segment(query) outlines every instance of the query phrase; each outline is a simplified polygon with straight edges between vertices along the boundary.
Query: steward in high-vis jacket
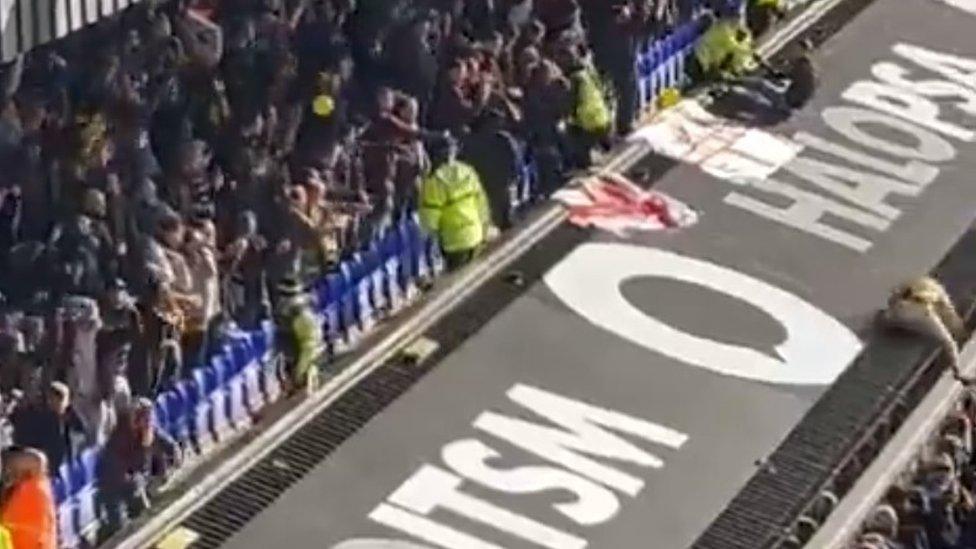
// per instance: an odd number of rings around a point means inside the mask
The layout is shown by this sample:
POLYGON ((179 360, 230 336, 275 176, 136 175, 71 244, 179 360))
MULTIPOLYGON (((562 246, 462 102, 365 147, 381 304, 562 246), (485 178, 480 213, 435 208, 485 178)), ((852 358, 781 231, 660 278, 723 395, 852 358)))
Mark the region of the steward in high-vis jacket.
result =
POLYGON ((573 165, 580 170, 590 166, 590 153, 595 145, 610 134, 612 130, 613 114, 600 75, 590 63, 581 62, 579 68, 571 74, 571 78, 574 101, 571 119, 567 122, 574 153, 573 165))
POLYGON ((471 261, 483 244, 487 241, 494 230, 487 198, 478 174, 474 168, 467 164, 456 160, 457 146, 453 139, 448 138, 434 144, 429 149, 433 170, 424 178, 421 186, 419 216, 424 229, 436 236, 444 253, 448 268, 453 270, 471 261))
POLYGON ((281 295, 281 303, 278 318, 279 330, 282 334, 287 364, 287 380, 293 391, 304 390, 310 393, 317 388, 320 362, 323 358, 326 349, 322 323, 312 308, 309 297, 296 281, 289 280, 284 282, 279 290, 281 295))
POLYGON ((759 68, 752 34, 737 15, 728 14, 713 22, 697 44, 690 64, 689 75, 695 83, 714 81, 730 81, 735 80, 759 68))

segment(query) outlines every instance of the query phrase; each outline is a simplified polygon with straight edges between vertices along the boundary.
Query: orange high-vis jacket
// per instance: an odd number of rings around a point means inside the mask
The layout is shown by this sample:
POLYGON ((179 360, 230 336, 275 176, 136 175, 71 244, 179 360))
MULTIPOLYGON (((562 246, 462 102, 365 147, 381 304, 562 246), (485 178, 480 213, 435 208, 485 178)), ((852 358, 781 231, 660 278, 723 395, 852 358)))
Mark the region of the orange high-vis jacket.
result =
POLYGON ((57 549, 57 522, 54 497, 49 480, 42 476, 22 481, 12 489, 0 512, 0 522, 9 531, 14 549, 57 549))

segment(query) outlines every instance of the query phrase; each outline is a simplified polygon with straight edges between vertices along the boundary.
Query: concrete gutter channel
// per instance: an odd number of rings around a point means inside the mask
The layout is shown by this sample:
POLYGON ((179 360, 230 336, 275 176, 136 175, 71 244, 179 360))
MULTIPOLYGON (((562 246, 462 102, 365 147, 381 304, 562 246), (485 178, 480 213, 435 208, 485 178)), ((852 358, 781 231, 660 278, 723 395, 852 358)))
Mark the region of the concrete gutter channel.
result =
MULTIPOLYGON (((141 549, 152 546, 224 488, 266 457, 278 446, 370 374, 398 355, 421 335, 550 233, 567 219, 566 211, 558 204, 546 202, 506 235, 476 263, 456 274, 445 278, 410 311, 409 317, 382 327, 378 333, 364 340, 361 353, 353 357, 316 392, 300 402, 288 402, 292 407, 270 422, 258 426, 231 446, 233 452, 223 451, 199 464, 194 471, 185 474, 175 489, 185 489, 181 495, 139 525, 135 531, 121 533, 102 546, 122 549, 141 549), (210 469, 202 478, 196 479, 201 469, 210 469)), ((790 4, 798 12, 759 44, 759 53, 768 57, 781 51, 842 3, 856 0, 793 0, 790 4)), ((635 139, 625 141, 608 156, 608 160, 596 168, 597 171, 624 172, 636 165, 652 151, 647 143, 635 139)))

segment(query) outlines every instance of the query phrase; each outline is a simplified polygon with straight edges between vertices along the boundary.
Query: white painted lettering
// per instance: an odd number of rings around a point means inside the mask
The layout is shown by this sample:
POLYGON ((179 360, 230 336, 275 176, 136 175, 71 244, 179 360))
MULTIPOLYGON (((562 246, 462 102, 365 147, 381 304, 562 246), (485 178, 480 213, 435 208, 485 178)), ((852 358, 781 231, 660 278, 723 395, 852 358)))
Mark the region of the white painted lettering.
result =
POLYGON ((568 430, 559 430, 492 412, 484 412, 474 422, 475 427, 536 455, 631 496, 637 496, 645 483, 639 478, 589 458, 581 454, 613 459, 651 468, 663 467, 663 460, 604 430, 610 429, 636 436, 653 443, 674 449, 680 448, 687 439, 686 435, 674 430, 620 413, 596 407, 535 388, 520 384, 509 391, 509 398, 568 430))
POLYGON ((489 543, 470 535, 397 507, 383 503, 379 505, 370 513, 369 518, 376 522, 411 535, 428 542, 433 543, 448 549, 504 549, 497 545, 489 543))
POLYGON ((884 230, 889 226, 889 222, 879 217, 845 205, 820 195, 802 190, 794 186, 770 178, 765 180, 749 180, 749 186, 762 192, 788 199, 792 203, 784 208, 778 207, 761 200, 736 192, 731 193, 723 199, 725 203, 838 244, 862 253, 870 249, 872 245, 871 241, 851 233, 826 224, 822 221, 823 215, 830 214, 878 230, 884 230))
POLYGON ((972 15, 976 15, 976 0, 939 0, 948 5, 956 8, 966 12, 972 15))
MULTIPOLYGON (((428 515, 436 509, 448 510, 477 522, 483 523, 549 549, 584 549, 588 542, 579 538, 460 491, 463 482, 461 478, 432 465, 423 465, 392 494, 388 498, 389 502, 423 515, 428 515)), ((458 546, 467 549, 471 546, 458 546)))
POLYGON ((919 126, 890 115, 871 110, 849 107, 828 107, 821 113, 826 124, 842 135, 866 147, 882 151, 893 156, 933 162, 941 162, 954 159, 956 152, 951 144, 935 134, 919 126), (883 126, 885 130, 898 132, 915 140, 917 146, 907 146, 901 143, 872 135, 859 127, 863 125, 883 126))
POLYGON ((811 149, 817 150, 875 170, 916 184, 923 188, 932 183, 939 174, 939 170, 933 165, 913 160, 903 164, 899 164, 876 157, 868 155, 857 150, 833 143, 805 132, 798 132, 793 139, 811 149))
MULTIPOLYGON (((355 538, 357 539, 347 540, 333 546, 332 549, 434 549, 429 546, 401 540, 374 538, 355 538)), ((398 510, 396 512, 403 512, 398 510)))
POLYGON ((573 503, 556 503, 554 508, 580 525, 590 526, 608 521, 618 512, 620 505, 617 496, 610 490, 596 483, 562 469, 545 466, 527 466, 505 470, 492 467, 487 462, 500 458, 501 454, 477 439, 465 439, 450 443, 442 449, 442 460, 457 473, 484 486, 512 494, 525 494, 556 490, 564 490, 576 495, 573 503))
POLYGON ((955 99, 952 105, 970 116, 976 116, 976 90, 967 87, 959 83, 945 80, 909 80, 907 76, 909 71, 895 63, 886 62, 877 64, 872 67, 872 74, 881 81, 887 84, 905 89, 924 96, 945 101, 955 99))
POLYGON ((862 348, 861 342, 846 326, 799 297, 745 274, 705 261, 658 249, 620 244, 600 243, 580 246, 548 273, 545 279, 549 287, 566 305, 591 322, 637 344, 680 361, 722 374, 771 383, 828 385, 845 369, 862 348), (631 304, 621 293, 621 282, 638 277, 657 277, 685 282, 723 293, 754 306, 780 323, 786 332, 786 339, 768 352, 712 340, 679 330, 646 314, 631 304))
POLYGON ((948 79, 976 90, 976 60, 941 52, 937 52, 923 47, 902 43, 893 46, 893 51, 898 55, 915 63, 924 68, 937 73, 948 79))
POLYGON ((871 81, 860 81, 851 85, 842 95, 844 99, 884 113, 890 114, 947 136, 964 141, 971 141, 976 137, 976 133, 948 122, 939 119, 940 115, 939 106, 934 102, 903 88, 871 81))
POLYGON ((886 197, 892 193, 908 196, 915 196, 920 192, 920 188, 901 181, 877 174, 856 170, 808 158, 798 157, 783 167, 796 176, 812 183, 836 196, 886 219, 895 220, 901 212, 896 208, 885 202, 886 197))

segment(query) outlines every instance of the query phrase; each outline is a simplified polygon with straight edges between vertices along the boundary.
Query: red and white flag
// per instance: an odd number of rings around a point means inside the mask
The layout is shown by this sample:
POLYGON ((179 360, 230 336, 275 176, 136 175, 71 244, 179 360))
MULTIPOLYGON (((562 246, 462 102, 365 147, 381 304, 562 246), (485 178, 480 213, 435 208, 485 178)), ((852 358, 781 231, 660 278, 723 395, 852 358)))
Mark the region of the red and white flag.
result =
POLYGON ((552 196, 569 209, 569 222, 581 227, 593 227, 623 236, 632 231, 657 231, 687 227, 697 223, 698 214, 684 203, 661 193, 643 189, 621 175, 613 173, 601 173, 593 176, 580 186, 559 191, 552 196))

